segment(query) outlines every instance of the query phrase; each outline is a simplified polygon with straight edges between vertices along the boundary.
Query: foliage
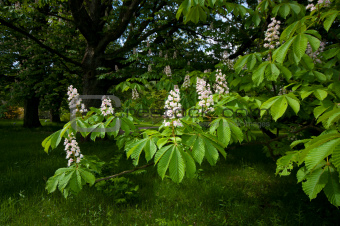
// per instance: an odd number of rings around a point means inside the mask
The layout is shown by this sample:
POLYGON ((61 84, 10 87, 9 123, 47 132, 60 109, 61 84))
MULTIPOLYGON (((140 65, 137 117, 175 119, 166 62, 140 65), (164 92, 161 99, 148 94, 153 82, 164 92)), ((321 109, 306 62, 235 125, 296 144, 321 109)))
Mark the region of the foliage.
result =
MULTIPOLYGON (((177 19, 182 19, 186 23, 204 21, 208 21, 212 12, 222 15, 233 14, 233 18, 245 28, 250 28, 257 33, 252 37, 257 46, 247 49, 249 52, 236 60, 233 72, 222 63, 215 66, 229 75, 227 81, 230 86, 230 93, 225 95, 214 94, 214 112, 199 114, 200 105, 196 101, 194 85, 199 78, 205 78, 213 87, 215 72, 202 73, 198 71, 189 72, 192 88, 181 87, 181 98, 187 114, 181 121, 182 127, 170 126, 161 126, 158 131, 152 130, 138 131, 133 123, 137 120, 131 116, 125 117, 118 110, 114 116, 103 116, 99 109, 94 108, 85 116, 80 116, 44 140, 43 145, 46 152, 57 147, 62 138, 66 138, 71 132, 78 132, 71 124, 87 130, 80 132, 83 137, 89 136, 93 141, 97 138, 103 138, 107 135, 116 139, 118 146, 124 150, 136 167, 141 161, 151 162, 156 166, 159 175, 163 180, 167 174, 176 183, 182 182, 184 177, 192 178, 195 174, 197 165, 201 165, 205 158, 210 165, 215 165, 220 155, 226 157, 226 149, 230 144, 253 141, 255 137, 249 123, 257 123, 258 127, 266 136, 260 143, 265 144, 270 156, 277 161, 277 174, 288 175, 295 167, 299 168, 297 177, 305 193, 312 199, 323 190, 330 202, 336 206, 340 206, 339 173, 340 163, 338 150, 339 142, 339 126, 340 112, 338 104, 340 96, 339 89, 339 74, 340 47, 338 43, 339 8, 337 2, 317 4, 316 9, 309 12, 305 6, 294 1, 280 1, 264 0, 253 8, 239 4, 222 1, 193 1, 185 0, 180 5, 177 12, 177 19), (274 17, 281 22, 279 42, 278 47, 265 48, 263 33, 269 22, 274 17), (302 140, 292 142, 288 148, 287 141, 292 135, 308 129, 316 129, 314 136, 304 136, 302 140), (269 119, 269 126, 263 126, 264 115, 269 119), (202 122, 210 122, 210 128, 202 128, 202 122), (197 117, 188 116, 196 109, 197 117), (109 128, 116 128, 110 132, 104 132, 109 128), (119 134, 119 129, 123 130, 125 134, 119 134), (298 129, 289 131, 290 126, 298 129), (283 131, 291 134, 279 133, 283 131), (321 47, 325 48, 322 53, 321 47)), ((122 74, 133 74, 134 70, 139 67, 143 73, 133 76, 116 87, 123 91, 134 89, 141 91, 148 89, 169 91, 182 82, 189 66, 183 58, 169 62, 160 55, 146 53, 147 47, 140 51, 144 53, 139 55, 134 52, 122 61, 130 66, 121 71, 122 74), (173 73, 166 75, 161 71, 170 64, 173 73), (146 72, 146 64, 154 66, 153 71, 146 72)), ((51 192, 58 186, 65 196, 70 192, 76 193, 85 183, 94 184, 94 178, 91 167, 87 168, 80 162, 64 171, 58 171, 46 188, 51 192), (83 171, 92 175, 90 179, 81 175, 83 171)), ((152 106, 146 100, 141 108, 152 106)), ((130 34, 125 37, 130 40, 134 29, 130 29, 130 34)), ((129 51, 137 44, 131 44, 129 51)), ((207 61, 207 56, 201 63, 207 61)), ((115 52, 113 47, 110 52, 115 52)))

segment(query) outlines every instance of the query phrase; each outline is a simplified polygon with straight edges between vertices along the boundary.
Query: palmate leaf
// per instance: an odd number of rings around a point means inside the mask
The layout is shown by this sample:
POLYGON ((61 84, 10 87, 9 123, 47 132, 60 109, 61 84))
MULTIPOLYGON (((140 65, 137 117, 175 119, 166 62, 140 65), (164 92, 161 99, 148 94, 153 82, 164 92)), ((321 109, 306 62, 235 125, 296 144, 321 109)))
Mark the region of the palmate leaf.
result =
POLYGON ((189 178, 194 178, 196 170, 196 165, 194 160, 190 154, 186 152, 184 152, 183 150, 182 155, 185 161, 186 167, 186 176, 189 178))
POLYGON ((198 136, 193 146, 192 153, 194 159, 200 164, 201 164, 205 155, 205 146, 204 141, 201 136, 198 136))
POLYGON ((46 189, 49 193, 51 193, 55 191, 57 187, 64 195, 66 199, 70 193, 76 194, 83 188, 81 187, 87 183, 89 183, 91 187, 95 182, 95 176, 87 169, 82 168, 74 166, 72 166, 68 168, 61 168, 56 171, 54 176, 49 178, 47 182, 46 189))
POLYGON ((329 166, 327 166, 326 169, 328 173, 328 182, 324 188, 323 190, 330 203, 338 207, 340 206, 340 191, 339 174, 333 167, 329 166))
POLYGON ((47 154, 50 146, 54 150, 59 144, 62 138, 67 131, 71 126, 71 121, 64 125, 63 129, 59 130, 46 138, 44 140, 42 143, 43 148, 44 146, 44 150, 47 154))
POLYGON ((322 122, 323 126, 327 129, 333 124, 339 121, 340 117, 340 108, 335 108, 332 110, 327 112, 320 116, 317 122, 318 123, 322 122))
POLYGON ((175 146, 173 150, 173 152, 169 166, 169 173, 170 177, 174 182, 179 183, 181 182, 185 174, 185 161, 182 156, 182 153, 180 152, 183 152, 180 146, 175 146))
POLYGON ((280 96, 277 100, 271 107, 271 114, 274 120, 277 121, 285 112, 288 106, 287 100, 284 96, 280 96))
POLYGON ((339 172, 340 170, 340 145, 336 146, 334 150, 333 151, 333 152, 332 156, 331 161, 333 164, 338 170, 339 172))
POLYGON ((335 138, 337 139, 334 139, 324 143, 321 145, 311 150, 310 150, 305 159, 305 164, 308 170, 312 170, 315 167, 322 161, 327 157, 332 154, 334 149, 340 144, 340 138, 335 138))
POLYGON ((299 101, 296 96, 292 93, 288 93, 290 94, 285 95, 286 98, 290 107, 291 107, 296 114, 298 114, 298 113, 300 109, 300 105, 299 101))
POLYGON ((328 177, 327 170, 324 168, 320 168, 316 170, 315 170, 306 176, 306 181, 304 182, 302 182, 302 187, 304 192, 308 195, 310 199, 312 199, 316 198, 317 194, 325 187, 327 183, 329 178, 328 177))
POLYGON ((146 161, 150 161, 152 159, 155 154, 157 150, 157 146, 156 144, 158 139, 155 139, 155 137, 149 136, 145 137, 147 138, 142 139, 130 144, 129 145, 127 152, 127 156, 129 159, 130 155, 133 160, 133 163, 135 166, 138 165, 139 159, 142 152, 144 149, 146 161))
POLYGON ((317 148, 327 142, 340 137, 340 134, 335 131, 330 131, 329 133, 325 133, 326 131, 325 132, 317 137, 314 138, 305 144, 305 149, 300 152, 298 161, 300 165, 301 164, 305 161, 305 159, 308 154, 312 149, 317 148))
MULTIPOLYGON (((273 60, 277 61, 277 62, 282 64, 286 56, 289 49, 289 48, 292 44, 296 38, 296 36, 294 36, 282 45, 279 48, 274 51, 273 56, 273 60)), ((282 35, 281 36, 282 38, 282 35)))
MULTIPOLYGON (((165 175, 165 174, 169 166, 173 153, 174 153, 175 145, 171 145, 171 147, 167 148, 162 150, 162 156, 161 156, 159 161, 158 162, 157 170, 159 175, 163 180, 165 175)), ((156 165, 156 162, 155 163, 156 165)))
POLYGON ((212 166, 216 165, 216 163, 218 159, 219 155, 217 150, 212 144, 209 140, 203 137, 203 138, 205 145, 205 156, 207 160, 212 166))
POLYGON ((306 52, 308 39, 307 39, 306 35, 302 34, 298 34, 300 35, 297 35, 294 41, 293 46, 293 50, 296 57, 295 59, 295 63, 298 64, 300 61, 302 57, 305 53, 306 52))

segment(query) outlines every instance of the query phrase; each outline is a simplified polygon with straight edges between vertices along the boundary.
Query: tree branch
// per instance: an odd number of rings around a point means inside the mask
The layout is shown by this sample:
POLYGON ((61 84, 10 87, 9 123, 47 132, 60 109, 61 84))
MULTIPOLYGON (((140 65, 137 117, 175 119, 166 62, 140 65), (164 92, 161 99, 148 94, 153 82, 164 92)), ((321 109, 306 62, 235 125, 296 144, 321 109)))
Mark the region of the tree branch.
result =
POLYGON ((102 178, 96 180, 95 183, 97 183, 101 181, 108 180, 122 175, 134 172, 135 171, 146 168, 152 165, 154 165, 154 163, 152 163, 138 167, 135 168, 131 170, 124 171, 120 173, 106 177, 102 178))
POLYGON ((7 21, 1 18, 0 19, 0 25, 3 25, 9 28, 22 34, 38 44, 40 46, 45 49, 51 53, 56 55, 68 62, 72 63, 77 66, 82 66, 80 62, 75 61, 65 56, 64 55, 41 42, 41 41, 32 35, 18 27, 7 21))

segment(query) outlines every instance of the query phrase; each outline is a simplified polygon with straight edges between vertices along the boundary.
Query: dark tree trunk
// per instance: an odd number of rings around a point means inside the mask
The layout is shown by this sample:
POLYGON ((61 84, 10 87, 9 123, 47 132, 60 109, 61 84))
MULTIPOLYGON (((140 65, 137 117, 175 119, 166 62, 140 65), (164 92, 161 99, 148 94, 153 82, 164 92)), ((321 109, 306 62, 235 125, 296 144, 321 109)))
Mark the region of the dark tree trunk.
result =
POLYGON ((24 122, 23 126, 27 128, 33 128, 40 127, 42 126, 39 120, 39 116, 38 111, 40 100, 38 97, 30 97, 26 99, 25 98, 24 109, 24 122))
MULTIPOLYGON (((83 86, 83 95, 107 95, 107 91, 112 85, 112 80, 111 82, 105 79, 101 80, 97 79, 98 72, 96 69, 105 65, 105 62, 103 57, 104 53, 103 51, 98 51, 96 47, 92 47, 88 46, 83 60, 84 75, 83 86)), ((83 101, 87 109, 90 107, 100 107, 102 101, 98 99, 88 99, 83 101)))
POLYGON ((52 109, 50 111, 50 121, 53 122, 61 122, 60 117, 60 112, 58 108, 58 110, 52 109))

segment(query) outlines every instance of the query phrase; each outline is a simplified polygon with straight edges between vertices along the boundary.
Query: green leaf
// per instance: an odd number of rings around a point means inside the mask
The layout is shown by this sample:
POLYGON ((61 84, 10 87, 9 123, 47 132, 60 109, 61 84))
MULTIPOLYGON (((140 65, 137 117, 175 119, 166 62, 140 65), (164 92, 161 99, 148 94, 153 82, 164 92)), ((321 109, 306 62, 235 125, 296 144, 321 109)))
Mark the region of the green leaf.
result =
POLYGON ((311 150, 310 150, 305 159, 305 164, 308 170, 311 170, 328 156, 332 153, 336 146, 338 146, 340 142, 340 138, 335 138, 337 139, 334 139, 324 143, 317 147, 311 150))
POLYGON ((157 141, 157 145, 159 149, 163 147, 168 141, 168 138, 162 138, 157 141))
POLYGON ((328 182, 324 188, 324 192, 330 203, 338 207, 340 206, 340 191, 339 174, 331 167, 329 166, 325 169, 328 170, 328 182))
POLYGON ((325 169, 320 168, 312 172, 308 175, 306 177, 306 181, 304 182, 302 182, 302 187, 304 191, 309 197, 311 199, 312 199, 316 198, 317 194, 324 188, 328 181, 328 176, 326 172, 325 174, 325 169))
POLYGON ((271 107, 271 114, 274 120, 277 121, 277 119, 281 117, 285 112, 288 106, 287 101, 287 99, 283 96, 282 96, 277 99, 277 100, 271 107))
POLYGON ((258 26, 260 24, 261 20, 261 19, 258 13, 256 12, 255 12, 252 18, 253 23, 254 21, 255 26, 258 26))
POLYGON ((318 89, 317 88, 314 92, 315 97, 316 97, 320 100, 322 100, 326 98, 328 94, 328 92, 324 90, 318 89))
POLYGON ((321 81, 326 81, 327 79, 325 75, 324 74, 317 71, 313 71, 314 75, 321 81))
POLYGON ((328 32, 332 24, 336 18, 338 14, 337 10, 336 12, 335 10, 334 13, 333 13, 327 17, 323 24, 326 31, 328 32))
POLYGON ((299 110, 300 110, 300 106, 299 101, 294 95, 295 94, 289 93, 290 94, 286 95, 286 98, 290 107, 293 109, 296 114, 298 114, 299 110))
POLYGON ((301 22, 299 21, 297 21, 293 23, 286 28, 282 33, 280 37, 280 42, 282 42, 282 41, 290 39, 291 37, 295 32, 297 28, 297 27, 301 26, 301 22))
POLYGON ((264 78, 264 74, 265 70, 269 63, 270 62, 263 62, 254 72, 252 76, 252 79, 255 85, 257 86, 262 82, 264 78))
POLYGON ((225 147, 229 144, 231 136, 231 133, 229 125, 227 121, 228 120, 223 119, 221 121, 220 119, 219 125, 217 129, 217 135, 218 139, 221 143, 225 145, 225 147))
POLYGON ((234 66, 235 71, 238 75, 240 72, 247 62, 247 61, 250 56, 251 55, 247 55, 243 56, 237 60, 234 66))
POLYGON ((277 62, 282 64, 287 54, 289 48, 292 44, 293 42, 296 38, 296 36, 294 36, 285 43, 279 47, 279 48, 274 51, 273 56, 273 60, 276 60, 277 62))
POLYGON ((313 60, 309 55, 305 54, 304 54, 301 59, 302 59, 300 63, 305 67, 310 70, 312 70, 314 68, 314 64, 313 60))
POLYGON ((315 52, 320 46, 321 41, 317 38, 313 36, 309 35, 305 35, 306 38, 307 36, 308 41, 310 44, 313 52, 315 52))
MULTIPOLYGON (((172 144, 171 148, 167 148, 166 151, 161 157, 159 161, 157 169, 159 175, 163 180, 165 175, 165 174, 170 164, 171 159, 174 152, 174 149, 177 148, 173 145, 172 144)), ((163 149, 159 150, 160 151, 163 149)))
POLYGON ((284 65, 277 64, 276 66, 279 68, 284 77, 287 81, 292 77, 292 74, 289 69, 283 66, 284 65))
POLYGON ((85 182, 90 184, 91 187, 95 182, 95 178, 94 173, 93 175, 90 171, 83 169, 79 169, 79 171, 81 178, 85 180, 85 182))
POLYGON ((229 124, 232 134, 232 138, 236 141, 238 141, 240 144, 243 140, 243 133, 241 129, 233 123, 231 122, 227 123, 229 124))
POLYGON ((272 77, 271 75, 270 79, 267 80, 271 81, 276 81, 276 80, 278 77, 280 73, 280 71, 274 63, 269 64, 271 65, 271 73, 272 77))
POLYGON ((129 159, 130 155, 133 160, 133 163, 134 165, 138 165, 140 155, 146 144, 149 139, 147 138, 140 140, 136 142, 132 145, 131 144, 131 149, 127 152, 127 156, 129 159))
POLYGON ((279 10, 280 15, 284 18, 286 19, 287 15, 289 14, 290 10, 289 4, 282 4, 279 10))
POLYGON ((164 154, 168 149, 174 146, 172 143, 171 145, 170 145, 163 147, 156 152, 154 160, 155 161, 155 165, 157 164, 164 154))
POLYGON ((174 147, 173 152, 169 166, 169 170, 170 178, 176 183, 180 183, 182 180, 185 174, 185 162, 181 154, 181 152, 179 149, 179 147, 175 146, 175 149, 174 147))
POLYGON ((298 34, 293 44, 293 50, 296 57, 295 60, 295 61, 297 65, 300 61, 303 55, 305 54, 307 46, 308 39, 307 39, 306 35, 302 34, 298 34))
POLYGON ((292 10, 292 12, 293 10, 296 15, 300 13, 301 9, 299 5, 298 4, 290 3, 289 4, 289 5, 292 10))
POLYGON ((195 176, 196 169, 196 165, 194 160, 189 153, 185 152, 182 152, 182 155, 185 160, 186 168, 186 176, 189 178, 194 178, 195 176))
POLYGON ((208 161, 212 166, 216 165, 216 163, 218 159, 219 155, 217 150, 216 149, 208 139, 205 139, 203 138, 205 145, 205 156, 208 161))
POLYGON ((145 157, 147 161, 147 162, 151 160, 155 154, 157 150, 157 146, 156 145, 153 141, 152 139, 149 139, 146 144, 144 149, 145 153, 145 157))
POLYGON ((271 106, 281 97, 274 96, 276 97, 273 97, 269 99, 261 105, 261 118, 265 112, 271 108, 271 106))
POLYGON ((340 145, 339 145, 334 148, 331 160, 334 165, 338 170, 339 172, 340 170, 340 145))
POLYGON ((194 159, 200 164, 201 164, 205 155, 205 147, 203 139, 199 136, 198 137, 195 142, 192 150, 192 154, 194 159))

